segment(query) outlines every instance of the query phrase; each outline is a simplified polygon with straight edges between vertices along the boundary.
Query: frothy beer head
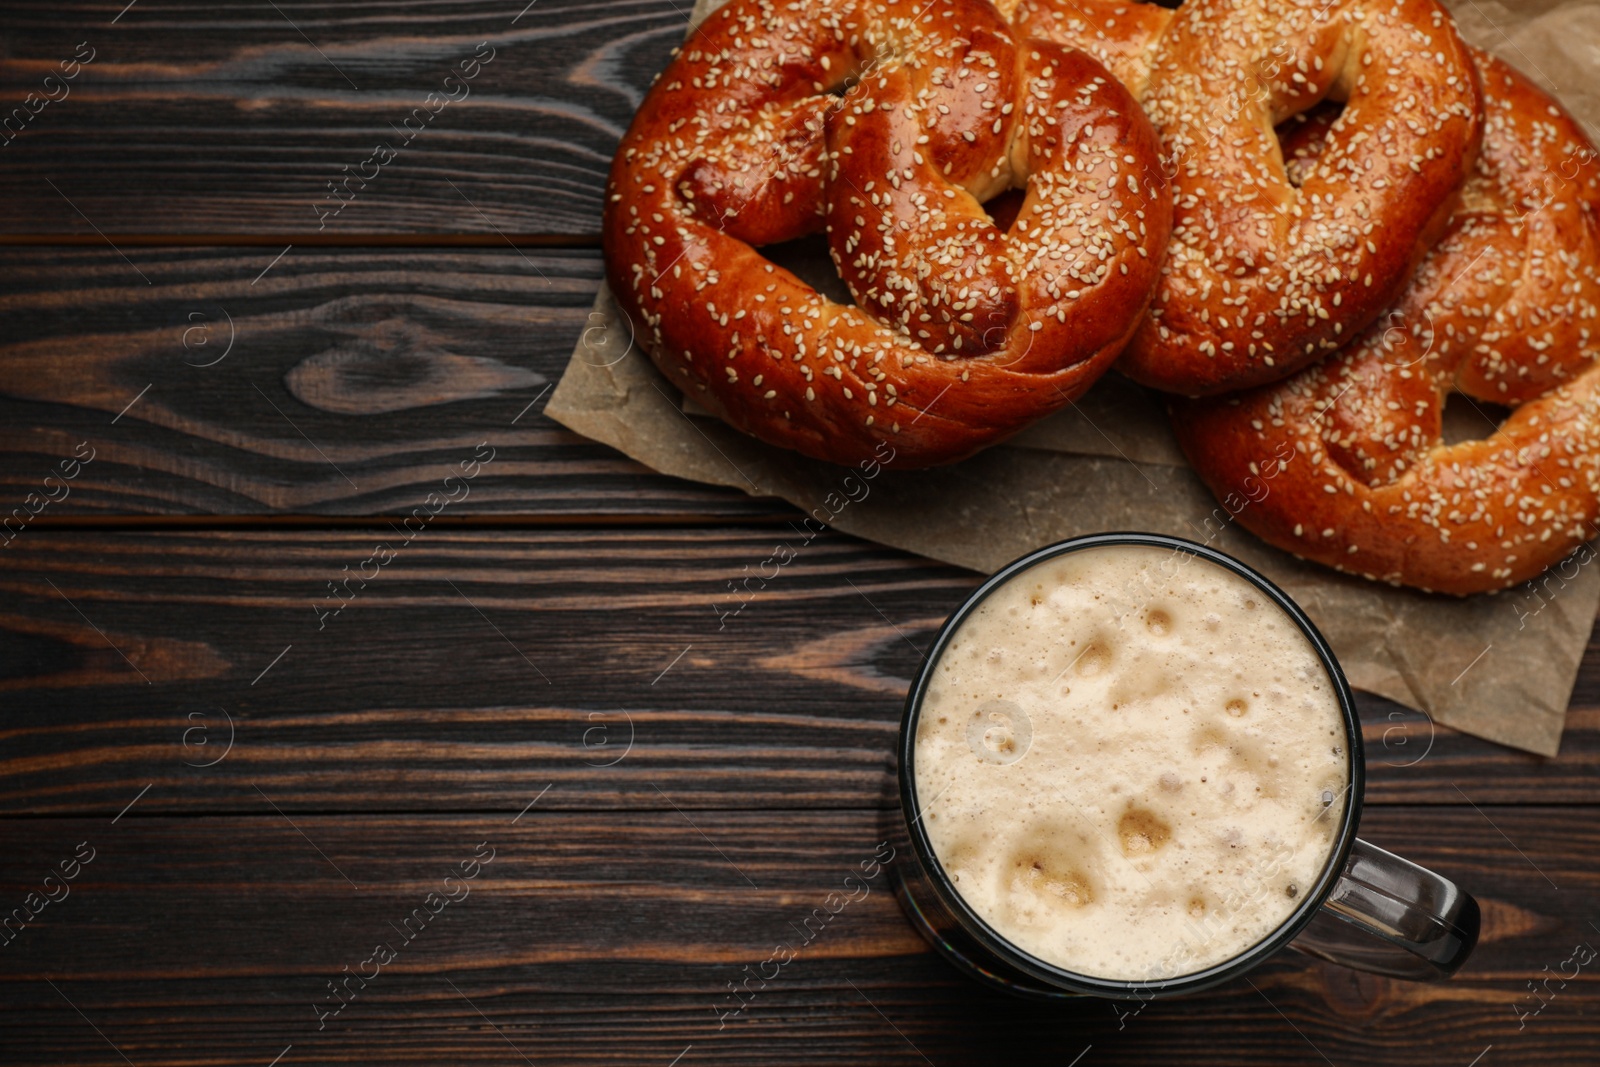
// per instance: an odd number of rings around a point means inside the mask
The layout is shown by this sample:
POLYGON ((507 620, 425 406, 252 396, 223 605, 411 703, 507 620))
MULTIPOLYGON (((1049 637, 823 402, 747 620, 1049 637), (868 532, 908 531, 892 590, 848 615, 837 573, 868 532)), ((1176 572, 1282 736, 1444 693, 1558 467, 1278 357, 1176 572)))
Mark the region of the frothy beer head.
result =
POLYGON ((1153 981, 1195 973, 1238 956, 1284 925, 1318 880, 1339 837, 1351 767, 1338 693, 1314 647, 1292 618, 1250 581, 1202 557, 1148 545, 1107 545, 1067 552, 1017 573, 966 617, 931 671, 916 727, 913 761, 916 801, 934 854, 964 900, 994 931, 1028 954, 1065 970, 1104 979, 1153 981))

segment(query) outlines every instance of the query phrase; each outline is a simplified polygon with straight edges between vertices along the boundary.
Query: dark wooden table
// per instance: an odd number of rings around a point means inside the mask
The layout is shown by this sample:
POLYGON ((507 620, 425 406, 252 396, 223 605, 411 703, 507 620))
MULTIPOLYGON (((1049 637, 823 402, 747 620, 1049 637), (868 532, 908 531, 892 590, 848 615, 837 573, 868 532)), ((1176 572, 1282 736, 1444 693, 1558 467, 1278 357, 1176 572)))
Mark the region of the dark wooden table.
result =
POLYGON ((1593 819, 1600 740, 1600 648, 1584 662, 1560 759, 1542 760, 1452 733, 1377 699, 1363 699, 1371 780, 1364 833, 1470 886, 1485 908, 1481 949, 1455 982, 1407 985, 1284 956, 1238 984, 1178 1003, 1046 1009, 1002 999, 961 980, 914 936, 881 877, 734 1016, 730 991, 876 848, 899 704, 922 645, 978 576, 838 535, 822 535, 725 629, 712 607, 743 568, 766 558, 793 510, 656 475, 542 417, 602 277, 597 235, 603 176, 621 129, 684 29, 687 0, 343 0, 74 2, 0 6, 0 103, 56 95, 5 130, 0 162, 6 209, 0 278, 0 516, 11 516, 0 557, 0 915, 15 915, 0 932, 0 1061, 90 1064, 787 1063, 1594 1064, 1600 965, 1568 962, 1600 940, 1600 830, 1593 819), (381 167, 370 156, 484 41, 492 48, 465 98, 443 106, 381 167), (327 185, 361 169, 377 175, 336 202, 327 185))

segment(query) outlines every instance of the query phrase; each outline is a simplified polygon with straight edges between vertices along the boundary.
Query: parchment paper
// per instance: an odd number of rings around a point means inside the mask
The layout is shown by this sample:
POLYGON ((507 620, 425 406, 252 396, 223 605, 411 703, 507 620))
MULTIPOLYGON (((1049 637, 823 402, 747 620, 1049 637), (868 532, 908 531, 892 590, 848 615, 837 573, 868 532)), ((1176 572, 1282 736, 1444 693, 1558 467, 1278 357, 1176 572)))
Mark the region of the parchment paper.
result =
MULTIPOLYGON (((927 472, 881 472, 874 478, 775 449, 703 416, 656 372, 608 290, 602 287, 587 329, 545 413, 663 473, 782 499, 840 531, 986 573, 1046 543, 1086 533, 1129 529, 1168 533, 1211 544, 1262 571, 1302 605, 1331 643, 1354 686, 1385 696, 1455 729, 1542 755, 1555 755, 1576 674, 1600 601, 1600 568, 1569 561, 1530 587, 1465 599, 1434 596, 1340 575, 1269 547, 1238 527, 1185 464, 1168 429, 1159 399, 1115 374, 1078 402, 1002 445, 957 465, 927 472)), ((1594 135, 1600 130, 1600 0, 1520 2, 1514 10, 1491 0, 1459 0, 1451 5, 1468 40, 1503 56, 1554 92, 1594 135)), ((786 265, 819 287, 840 285, 816 245, 785 250, 786 265)), ((690 26, 720 5, 716 0, 699 0, 690 26)))

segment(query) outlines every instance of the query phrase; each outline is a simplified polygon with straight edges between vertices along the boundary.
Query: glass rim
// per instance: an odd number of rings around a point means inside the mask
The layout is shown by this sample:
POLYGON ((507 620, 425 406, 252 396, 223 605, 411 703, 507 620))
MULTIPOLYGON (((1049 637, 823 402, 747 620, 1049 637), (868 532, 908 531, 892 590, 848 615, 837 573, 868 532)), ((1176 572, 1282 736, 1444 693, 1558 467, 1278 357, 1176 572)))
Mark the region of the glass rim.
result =
POLYGON ((933 887, 970 937, 1012 967, 1061 991, 1114 999, 1136 999, 1142 996, 1169 996, 1203 990, 1240 976, 1283 948, 1311 922, 1336 884, 1355 841, 1365 785, 1365 766, 1360 724, 1350 686, 1329 644, 1302 609, 1270 580, 1239 560, 1199 543, 1169 535, 1135 532, 1113 532, 1075 537, 1036 549, 1000 568, 969 595, 942 625, 908 692, 900 726, 898 750, 898 786, 901 811, 914 852, 933 887), (916 796, 914 755, 917 722, 933 672, 962 623, 994 592, 1034 566, 1062 555, 1093 548, 1130 545, 1166 549, 1215 564, 1249 581, 1295 622, 1315 651, 1332 684, 1343 719, 1349 779, 1339 833, 1313 887, 1289 917, 1264 938, 1237 955, 1202 970, 1162 979, 1127 980, 1098 977, 1066 969, 1028 953, 1001 935, 969 905, 943 869, 925 833, 916 796))

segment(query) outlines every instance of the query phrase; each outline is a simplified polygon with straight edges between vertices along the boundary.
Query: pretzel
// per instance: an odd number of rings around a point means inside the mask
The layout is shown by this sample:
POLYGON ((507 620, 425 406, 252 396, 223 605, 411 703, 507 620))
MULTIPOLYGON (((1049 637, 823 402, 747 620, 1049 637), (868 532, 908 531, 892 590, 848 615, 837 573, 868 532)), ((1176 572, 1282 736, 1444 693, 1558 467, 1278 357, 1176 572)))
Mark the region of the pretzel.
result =
POLYGON ((1013 15, 1018 29, 1083 49, 1105 61, 1139 97, 1164 141, 1177 211, 1161 288, 1118 368, 1139 382, 1183 395, 1209 395, 1278 380, 1351 340, 1402 293, 1418 259, 1440 234, 1478 149, 1482 99, 1474 67, 1448 15, 1434 0, 1187 0, 1172 13, 1124 0, 1022 0, 1013 15), (1294 184, 1285 170, 1273 126, 1327 99, 1346 104, 1319 159, 1294 184))
POLYGON ((699 28, 651 89, 619 149, 608 184, 604 237, 609 282, 661 373, 736 428, 813 457, 850 464, 888 455, 896 467, 929 466, 963 458, 1077 398, 1116 359, 1155 290, 1172 211, 1154 131, 1126 89, 1095 60, 1048 41, 1015 42, 1008 24, 989 0, 837 0, 813 10, 779 0, 732 0, 699 28), (837 268, 858 306, 834 303, 754 249, 826 230, 837 268), (981 202, 1014 187, 1027 193, 1010 231, 999 230, 981 202))
POLYGON ((1600 496, 1600 203, 1595 147, 1557 103, 1505 63, 1477 53, 1487 99, 1484 150, 1445 237, 1422 265, 1404 298, 1348 349, 1287 381, 1228 399, 1174 401, 1173 426, 1195 470, 1246 528, 1294 554, 1373 579, 1461 595, 1503 588, 1533 577, 1596 534, 1600 496), (1467 399, 1514 407, 1512 415, 1485 439, 1444 444, 1442 410, 1452 390, 1467 399))

